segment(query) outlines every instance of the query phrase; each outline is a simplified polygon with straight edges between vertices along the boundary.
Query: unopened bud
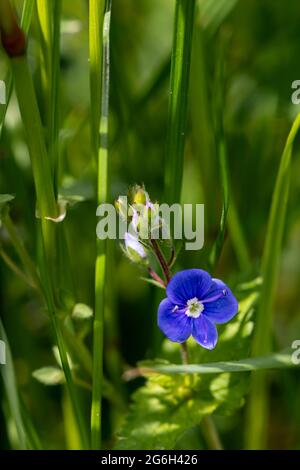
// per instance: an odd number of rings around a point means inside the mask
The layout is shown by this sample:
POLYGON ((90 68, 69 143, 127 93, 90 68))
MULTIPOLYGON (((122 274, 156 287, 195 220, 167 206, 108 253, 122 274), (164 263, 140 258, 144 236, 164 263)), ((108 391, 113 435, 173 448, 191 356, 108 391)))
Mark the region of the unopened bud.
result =
POLYGON ((4 49, 10 57, 15 57, 23 55, 25 53, 26 45, 26 41, 25 36, 18 24, 16 15, 14 10, 11 4, 10 0, 0 0, 0 22, 1 38, 2 44, 4 49))

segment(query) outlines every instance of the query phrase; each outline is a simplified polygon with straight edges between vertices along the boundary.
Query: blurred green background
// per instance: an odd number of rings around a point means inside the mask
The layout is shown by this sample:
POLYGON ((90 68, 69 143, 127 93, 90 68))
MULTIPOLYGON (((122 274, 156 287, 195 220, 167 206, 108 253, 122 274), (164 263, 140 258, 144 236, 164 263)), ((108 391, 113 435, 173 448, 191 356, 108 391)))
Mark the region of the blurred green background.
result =
MULTIPOLYGON (((291 102, 291 83, 300 77, 300 10, 298 0, 199 0, 194 34, 182 202, 205 203, 205 246, 200 252, 180 252, 177 268, 196 267, 209 268, 209 255, 218 230, 221 211, 222 193, 214 137, 216 114, 215 102, 219 92, 218 65, 221 54, 225 63, 223 114, 227 145, 231 195, 238 213, 248 252, 244 257, 239 254, 231 236, 227 236, 221 258, 215 272, 232 286, 257 276, 271 199, 281 153, 293 118, 300 109, 291 102)), ((113 0, 111 43, 110 164, 111 202, 135 183, 144 183, 152 199, 163 202, 163 177, 166 140, 169 77, 174 7, 173 0, 113 0)), ((60 179, 61 194, 78 195, 83 200, 69 209, 65 224, 72 269, 70 274, 77 301, 93 307, 96 215, 95 173, 91 159, 89 121, 88 6, 84 0, 64 0, 61 30, 60 179)), ((63 448, 74 445, 76 438, 68 426, 65 440, 65 428, 70 412, 63 387, 45 387, 31 377, 33 371, 46 365, 56 365, 52 350, 53 342, 44 305, 30 288, 1 262, 0 267, 0 310, 13 353, 19 389, 42 440, 50 448, 63 448)), ((137 380, 126 384, 121 377, 123 369, 141 359, 156 357, 163 339, 156 326, 156 310, 160 298, 155 289, 140 280, 142 272, 123 257, 117 242, 109 242, 109 278, 106 320, 105 365, 115 386, 121 389, 127 406, 131 392, 138 384, 137 380)), ((34 219, 35 199, 31 168, 16 99, 13 95, 0 142, 0 193, 15 194, 15 199, 11 205, 11 215, 33 258, 38 250, 34 219)), ((284 349, 300 336, 299 294, 300 284, 300 166, 299 149, 297 145, 293 158, 291 190, 279 282, 276 300, 274 349, 284 349)), ((285 372, 273 376, 271 386, 271 411, 268 444, 270 448, 300 448, 299 373, 285 372)), ((226 448, 242 448, 243 409, 232 418, 225 418, 219 423, 226 448)), ((37 91, 41 87, 39 33, 35 15, 30 32, 28 53, 37 91)), ((106 445, 110 447, 112 432, 123 415, 104 400, 104 436, 106 445)), ((14 430, 3 414, 0 418, 0 449, 9 447, 7 433, 13 437, 14 430)), ((11 258, 16 259, 5 230, 1 229, 1 243, 11 258)), ((8 63, 0 52, 0 79, 4 79, 8 63)), ((82 392, 88 417, 88 390, 82 392)), ((43 117, 43 103, 40 95, 40 108, 43 117)), ((193 448, 192 436, 186 445, 193 448)), ((90 334, 87 330, 87 343, 91 344, 90 334)))

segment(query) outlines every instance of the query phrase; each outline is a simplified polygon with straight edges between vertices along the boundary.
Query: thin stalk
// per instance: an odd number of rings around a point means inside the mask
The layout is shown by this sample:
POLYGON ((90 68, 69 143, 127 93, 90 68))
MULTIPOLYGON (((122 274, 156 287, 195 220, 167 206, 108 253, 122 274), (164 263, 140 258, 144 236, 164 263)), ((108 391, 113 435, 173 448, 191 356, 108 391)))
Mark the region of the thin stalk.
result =
POLYGON ((222 38, 218 53, 216 70, 215 85, 214 89, 216 90, 214 101, 214 119, 215 123, 214 127, 216 144, 216 154, 217 152, 220 179, 222 190, 222 209, 218 235, 215 242, 209 260, 213 272, 221 255, 225 239, 225 236, 230 199, 230 184, 228 171, 227 150, 223 113, 224 105, 225 83, 225 57, 228 47, 226 37, 222 38))
MULTIPOLYGON (((90 0, 89 7, 90 60, 91 115, 91 141, 92 153, 97 164, 98 173, 97 182, 97 199, 98 205, 107 202, 108 196, 108 151, 107 147, 109 103, 109 42, 111 3, 100 0, 90 0)), ((95 287, 95 312, 93 328, 93 382, 91 416, 91 444, 93 449, 101 449, 102 400, 103 390, 103 354, 105 299, 105 285, 107 265, 107 246, 105 241, 97 239, 96 244, 95 287)))
MULTIPOLYGON (((211 416, 203 416, 201 423, 201 428, 206 441, 210 449, 215 450, 221 450, 223 449, 219 435, 217 429, 211 416)), ((186 342, 181 343, 181 352, 182 362, 185 366, 189 364, 189 356, 188 347, 186 342)))
POLYGON ((68 359, 67 352, 58 319, 55 309, 55 306, 50 279, 46 275, 44 279, 46 294, 46 299, 52 327, 58 348, 63 371, 66 381, 68 391, 79 433, 80 434, 82 447, 85 449, 89 448, 88 439, 86 432, 86 428, 76 390, 68 359))
POLYGON ((190 69, 190 65, 192 46, 192 39, 194 22, 195 0, 176 0, 174 31, 171 66, 170 94, 166 158, 165 175, 165 198, 167 202, 180 202, 181 189, 182 185, 184 151, 186 126, 187 122, 187 111, 190 69))
POLYGON ((159 245, 155 239, 151 239, 151 245, 153 249, 155 255, 161 267, 165 277, 167 284, 171 280, 171 276, 172 276, 167 262, 159 246, 159 245))
POLYGON ((39 211, 42 219, 51 218, 55 219, 57 216, 57 207, 53 187, 50 167, 44 139, 42 125, 32 80, 28 65, 25 57, 21 56, 12 59, 11 62, 18 101, 24 127, 26 134, 31 160, 39 211))
POLYGON ((59 175, 58 167, 59 145, 59 96, 60 74, 60 30, 62 6, 62 0, 54 0, 53 21, 53 39, 52 43, 51 66, 50 102, 49 117, 49 154, 54 176, 54 186, 56 197, 58 190, 58 173, 59 175))
POLYGON ((204 416, 201 422, 201 428, 206 441, 208 444, 210 449, 213 450, 223 450, 223 447, 217 430, 212 417, 210 416, 204 416))
POLYGON ((181 352, 182 362, 184 365, 188 365, 189 363, 189 357, 187 343, 185 342, 181 344, 181 352))
POLYGON ((28 275, 23 272, 16 264, 7 254, 1 247, 0 250, 0 255, 7 266, 19 277, 32 288, 36 288, 36 284, 33 284, 32 279, 28 277, 28 275))
POLYGON ((0 339, 5 342, 6 348, 6 363, 5 367, 0 366, 0 376, 2 376, 3 384, 7 399, 8 406, 13 420, 16 428, 18 443, 20 449, 27 449, 28 447, 27 443, 26 430, 21 411, 21 407, 18 389, 15 376, 14 365, 11 352, 10 347, 6 333, 0 317, 0 339))
POLYGON ((160 284, 164 289, 166 286, 165 282, 161 279, 161 278, 155 271, 150 268, 148 270, 149 275, 153 278, 153 280, 160 284))
POLYGON ((231 201, 228 214, 228 227, 230 235, 231 242, 236 255, 237 260, 240 267, 241 271, 248 272, 251 268, 251 260, 250 255, 244 233, 243 229, 235 203, 232 197, 231 201))
POLYGON ((51 104, 50 95, 51 97, 51 88, 52 68, 51 51, 53 50, 52 31, 52 16, 53 0, 37 0, 36 2, 37 14, 39 22, 40 39, 39 44, 40 42, 40 64, 39 69, 42 91, 42 95, 44 99, 42 116, 45 120, 48 128, 50 124, 49 119, 51 104))
POLYGON ((8 212, 4 218, 3 222, 10 237, 11 242, 15 249, 22 263, 30 277, 33 284, 42 294, 43 290, 41 283, 36 267, 31 258, 24 245, 22 241, 18 235, 14 225, 8 212))
POLYGON ((102 59, 102 52, 103 40, 102 36, 105 5, 105 0, 89 0, 89 47, 90 69, 90 81, 91 103, 91 144, 92 154, 96 163, 98 159, 99 141, 99 129, 101 109, 101 101, 102 59))

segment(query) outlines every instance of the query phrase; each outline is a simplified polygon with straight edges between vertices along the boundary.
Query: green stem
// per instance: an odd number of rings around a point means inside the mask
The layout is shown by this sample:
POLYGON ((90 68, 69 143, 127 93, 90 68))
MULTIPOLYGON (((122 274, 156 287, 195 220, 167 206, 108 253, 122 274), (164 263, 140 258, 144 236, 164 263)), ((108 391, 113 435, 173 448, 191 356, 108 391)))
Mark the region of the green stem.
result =
MULTIPOLYGON (((217 429, 211 416, 203 416, 201 423, 201 428, 206 441, 210 449, 215 450, 221 450, 223 449, 219 435, 217 429)), ((189 358, 188 347, 186 342, 180 344, 181 348, 182 363, 185 365, 189 365, 189 358)))
POLYGON ((51 51, 53 50, 52 31, 52 4, 53 0, 37 0, 36 3, 37 14, 39 23, 39 39, 38 43, 40 47, 39 51, 40 59, 39 67, 38 71, 40 75, 40 82, 42 90, 43 106, 41 112, 42 118, 49 129, 50 124, 49 119, 51 104, 51 86, 52 70, 51 51))
POLYGON ((59 96, 60 74, 60 30, 62 6, 62 0, 54 0, 53 21, 53 38, 52 42, 51 65, 50 101, 49 114, 49 155, 52 166, 54 179, 54 187, 56 196, 57 196, 59 183, 58 178, 59 135, 59 96))
POLYGON ((10 239, 23 265, 26 269, 32 281, 34 286, 43 294, 43 289, 41 283, 40 278, 36 269, 36 267, 31 258, 24 245, 22 241, 18 235, 14 225, 10 217, 9 213, 7 213, 4 218, 3 222, 10 237, 10 239))
POLYGON ((228 227, 230 235, 231 242, 237 258, 238 263, 240 267, 241 271, 249 272, 251 267, 251 260, 250 255, 244 233, 243 229, 235 203, 233 199, 231 199, 228 215, 228 227))
POLYGON ((32 288, 37 288, 35 287, 37 286, 32 283, 32 279, 27 276, 16 264, 5 252, 1 247, 0 250, 0 255, 7 266, 19 277, 32 288))
POLYGON ((26 59, 24 56, 13 58, 11 61, 17 97, 27 139, 32 166, 39 211, 42 219, 49 218, 57 218, 57 206, 54 193, 48 156, 44 140, 42 125, 33 85, 32 79, 26 59))
POLYGON ((219 435, 212 417, 210 416, 204 416, 201 422, 201 428, 204 436, 208 445, 211 450, 223 450, 223 448, 219 435))
POLYGON ((181 188, 182 184, 184 151, 187 116, 188 94, 189 86, 190 66, 194 20, 195 0, 177 0, 176 5, 174 31, 171 68, 170 94, 166 159, 165 176, 165 190, 167 202, 180 202, 181 188))
POLYGON ((151 245, 153 249, 155 255, 160 265, 165 277, 166 281, 167 285, 171 279, 172 275, 167 262, 159 246, 159 245, 155 239, 151 239, 151 245))
MULTIPOLYGON (((108 194, 108 151, 107 147, 109 100, 109 47, 110 13, 111 1, 106 2, 106 9, 104 0, 90 0, 89 7, 90 60, 91 113, 91 141, 92 153, 97 164, 98 171, 97 184, 97 200, 98 204, 107 202, 108 194)), ((93 328, 93 382, 91 416, 91 443, 93 450, 101 449, 102 400, 103 390, 103 356, 105 297, 105 287, 107 264, 107 246, 106 241, 97 239, 96 246, 95 285, 95 312, 93 328)))
POLYGON ((84 448, 88 448, 88 440, 85 431, 84 422, 81 411, 67 358, 64 342, 56 314, 54 289, 55 283, 56 224, 51 220, 57 218, 57 208, 52 181, 52 176, 43 134, 42 125, 33 85, 32 79, 25 56, 12 58, 11 60, 15 83, 15 87, 27 140, 31 161, 36 191, 38 208, 41 219, 41 224, 45 257, 43 261, 44 267, 42 279, 51 321, 58 347, 69 393, 77 422, 78 429, 81 434, 82 444, 84 448))

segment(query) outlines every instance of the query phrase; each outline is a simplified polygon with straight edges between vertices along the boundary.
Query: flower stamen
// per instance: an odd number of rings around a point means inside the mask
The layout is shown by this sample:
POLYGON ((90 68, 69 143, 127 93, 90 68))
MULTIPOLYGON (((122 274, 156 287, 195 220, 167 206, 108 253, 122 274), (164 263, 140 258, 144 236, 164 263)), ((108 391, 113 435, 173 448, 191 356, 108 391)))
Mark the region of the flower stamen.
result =
POLYGON ((193 318, 197 318, 200 316, 204 309, 204 306, 202 302, 196 297, 193 298, 187 301, 187 308, 185 312, 186 315, 193 318))
POLYGON ((224 289, 223 290, 214 296, 211 297, 207 299, 205 299, 201 301, 203 304, 206 303, 213 302, 220 299, 221 298, 226 296, 227 295, 227 291, 228 290, 224 289))

